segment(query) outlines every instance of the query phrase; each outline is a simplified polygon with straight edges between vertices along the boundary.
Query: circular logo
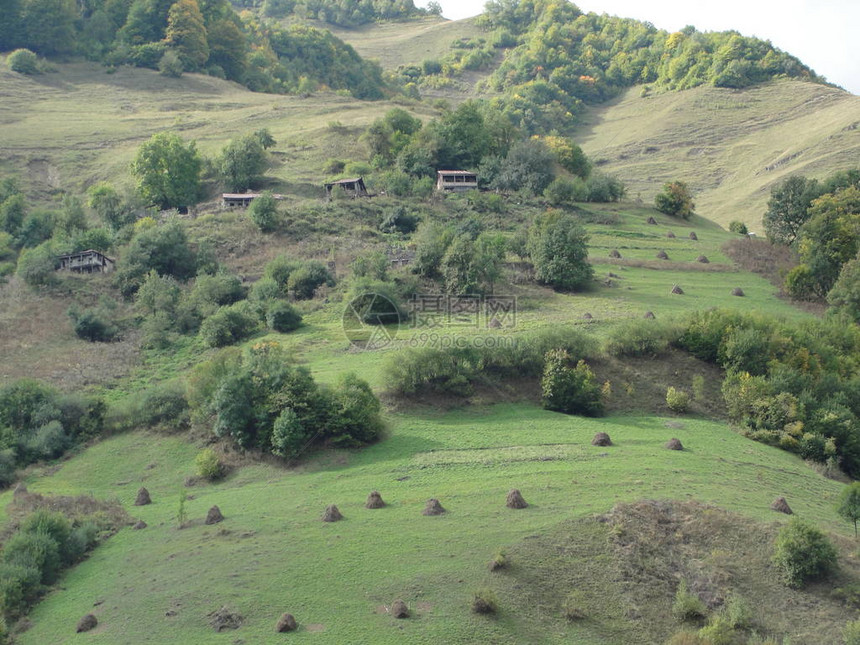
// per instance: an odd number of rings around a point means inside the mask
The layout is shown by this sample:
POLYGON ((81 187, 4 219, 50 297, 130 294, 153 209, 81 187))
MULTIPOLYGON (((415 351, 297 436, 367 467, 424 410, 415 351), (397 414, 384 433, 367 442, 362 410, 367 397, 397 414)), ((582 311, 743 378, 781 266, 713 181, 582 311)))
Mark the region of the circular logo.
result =
POLYGON ((389 298, 381 294, 373 292, 367 292, 352 299, 345 308, 342 321, 343 331, 352 346, 362 350, 371 350, 380 349, 390 344, 396 337, 401 325, 401 313, 396 304, 389 298))

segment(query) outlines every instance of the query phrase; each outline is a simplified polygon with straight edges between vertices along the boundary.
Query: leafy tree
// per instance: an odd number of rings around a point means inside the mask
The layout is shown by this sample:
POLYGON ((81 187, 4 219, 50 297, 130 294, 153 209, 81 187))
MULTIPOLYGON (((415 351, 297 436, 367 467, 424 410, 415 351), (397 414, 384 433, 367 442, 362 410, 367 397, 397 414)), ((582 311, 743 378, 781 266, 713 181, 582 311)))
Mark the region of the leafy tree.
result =
POLYGON ((570 179, 563 177, 558 177, 551 182, 544 192, 544 196, 551 205, 560 206, 572 203, 576 201, 586 201, 587 196, 587 189, 585 184, 580 178, 570 179))
POLYGON ((204 343, 210 347, 222 347, 234 344, 249 337, 258 331, 260 321, 259 314, 253 306, 245 300, 229 306, 224 306, 203 321, 200 328, 199 334, 204 343))
POLYGON ((185 69, 184 64, 174 49, 167 49, 162 56, 158 63, 158 69, 161 75, 171 78, 180 78, 185 69))
POLYGON ((287 333, 301 327, 302 317, 298 310, 289 303, 279 300, 275 300, 269 306, 266 313, 266 321, 269 329, 282 333, 287 333))
POLYGON ((136 292, 150 271, 155 271, 158 275, 171 276, 183 282, 196 274, 196 260, 193 252, 189 246, 185 231, 179 223, 174 221, 163 225, 141 230, 133 238, 127 250, 120 260, 115 279, 123 293, 127 298, 136 292))
POLYGON ((27 284, 34 287, 50 285, 55 281, 55 272, 58 265, 57 254, 51 241, 47 241, 34 248, 26 250, 22 253, 18 261, 16 273, 27 284))
POLYGON ((599 416, 604 411, 601 396, 601 387, 588 365, 583 361, 579 361, 574 369, 569 367, 571 357, 565 349, 557 349, 546 353, 545 366, 541 383, 544 408, 568 414, 582 414, 586 416, 599 416))
POLYGON ((91 186, 88 190, 88 204, 111 229, 115 231, 129 224, 133 223, 136 217, 132 209, 125 205, 120 195, 112 185, 106 182, 102 182, 91 186))
POLYGON ((570 139, 558 136, 547 136, 542 139, 554 155, 556 160, 560 166, 572 174, 586 180, 590 174, 593 166, 581 148, 570 139))
POLYGON ((790 245, 794 243, 801 227, 809 218, 809 208, 814 200, 822 194, 817 181, 800 176, 792 176, 772 188, 767 210, 763 217, 763 223, 768 239, 772 242, 777 244, 790 245))
POLYGON ((688 188, 686 184, 680 181, 675 181, 664 184, 662 192, 657 195, 655 199, 655 206, 658 211, 671 216, 688 219, 693 215, 695 206, 688 188))
POLYGON ((774 553, 772 559, 778 570, 783 581, 790 587, 801 587, 808 581, 826 576, 837 567, 837 551, 824 534, 812 524, 798 518, 792 518, 787 525, 780 530, 776 540, 774 553))
POLYGON ((330 431, 332 442, 337 445, 348 446, 358 446, 375 441, 381 434, 383 426, 380 403, 368 384, 353 373, 346 373, 339 378, 333 393, 332 421, 334 426, 330 431))
POLYGON ((537 139, 525 139, 513 145, 502 163, 499 175, 496 182, 499 188, 510 190, 528 190, 537 195, 541 195, 553 179, 553 172, 552 167, 554 159, 552 154, 543 142, 537 139))
POLYGON ((250 188, 264 171, 267 163, 267 156, 259 137, 255 134, 248 134, 232 141, 223 149, 219 161, 220 171, 230 191, 241 192, 250 188))
POLYGON ((75 22, 78 18, 78 13, 74 0, 28 0, 22 4, 22 24, 25 34, 27 47, 40 54, 45 55, 67 54, 73 52, 75 47, 75 22))
POLYGON ((426 277, 433 277, 438 276, 442 260, 453 238, 453 231, 435 222, 425 221, 419 225, 413 239, 416 246, 416 254, 413 264, 413 272, 426 277))
POLYGON ((207 41, 204 20, 196 0, 177 0, 171 7, 168 14, 168 22, 165 37, 167 44, 176 50, 185 68, 190 71, 195 71, 201 68, 209 58, 209 47, 207 41))
POLYGON ((848 314, 855 322, 860 323, 860 255, 843 265, 837 280, 827 296, 828 302, 834 307, 848 314))
POLYGON ((139 192, 146 201, 163 209, 174 207, 182 209, 196 203, 198 199, 201 167, 202 163, 194 142, 185 144, 179 136, 173 133, 163 132, 152 136, 149 141, 141 145, 132 164, 132 172, 137 178, 139 192))
POLYGON ((855 532, 855 539, 857 536, 857 523, 860 518, 860 482, 855 481, 845 487, 840 494, 837 504, 837 513, 844 519, 853 523, 855 532))
POLYGON ((257 139, 265 151, 272 147, 277 143, 273 136, 268 128, 262 128, 262 129, 255 131, 254 135, 257 139))
POLYGON ((738 220, 735 220, 729 223, 729 231, 741 235, 747 235, 749 231, 745 223, 738 220))
POLYGON ((12 235, 16 235, 24 220, 27 210, 26 200, 22 194, 18 193, 13 193, 0 202, 0 231, 4 231, 12 235))
POLYGON ((209 47, 209 55, 208 64, 222 69, 227 79, 239 82, 243 81, 247 65, 247 55, 246 51, 248 47, 247 38, 233 18, 222 18, 207 25, 207 39, 209 47))
POLYGON ((313 299, 314 291, 323 284, 334 286, 334 279, 326 266, 317 261, 307 261, 299 265, 295 270, 291 272, 287 281, 287 287, 288 291, 293 291, 297 299, 313 299))
POLYGON ((528 251, 535 268, 535 276, 539 282, 564 290, 574 290, 584 288, 593 277, 593 269, 587 261, 587 235, 584 230, 573 217, 552 211, 538 217, 530 230, 528 244, 528 251))

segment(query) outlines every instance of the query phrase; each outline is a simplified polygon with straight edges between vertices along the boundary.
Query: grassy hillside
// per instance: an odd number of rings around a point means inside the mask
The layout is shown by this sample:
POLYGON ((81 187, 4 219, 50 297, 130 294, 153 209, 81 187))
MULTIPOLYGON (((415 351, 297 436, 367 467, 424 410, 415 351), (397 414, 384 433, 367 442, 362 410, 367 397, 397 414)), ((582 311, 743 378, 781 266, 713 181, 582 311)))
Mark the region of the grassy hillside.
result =
MULTIPOLYGON (((795 457, 748 441, 715 422, 630 416, 591 420, 548 413, 529 405, 508 405, 449 412, 410 412, 390 416, 390 439, 360 452, 326 453, 294 471, 264 464, 245 466, 221 484, 192 486, 187 507, 192 526, 178 531, 174 520, 183 479, 192 472, 194 448, 181 439, 136 433, 105 440, 51 473, 31 479, 30 490, 58 494, 91 492, 98 497, 117 497, 150 526, 141 531, 123 530, 67 575, 31 617, 34 626, 20 637, 20 643, 77 642, 73 625, 82 614, 94 611, 101 624, 91 637, 106 641, 213 643, 206 615, 226 604, 245 616, 245 626, 218 639, 275 642, 274 622, 284 610, 295 614, 301 626, 297 641, 398 643, 469 642, 659 642, 673 626, 663 607, 658 624, 631 622, 628 615, 638 600, 613 579, 613 557, 595 574, 587 603, 597 608, 600 599, 617 594, 615 602, 578 623, 566 624, 555 601, 530 602, 551 588, 553 576, 533 578, 532 570, 554 553, 553 542, 587 550, 586 561, 599 561, 610 547, 605 531, 570 534, 569 521, 609 511, 615 504, 640 499, 693 499, 717 504, 764 523, 781 519, 767 507, 776 495, 784 495, 798 514, 846 535, 849 527, 836 518, 831 503, 841 486, 816 474, 795 457), (495 589, 502 605, 498 619, 479 617, 468 612, 469 595, 484 585, 495 589), (417 615, 413 621, 395 622, 384 608, 402 597, 417 615), (513 562, 507 572, 488 574, 485 563, 500 549, 508 549, 513 562), (505 493, 516 486, 532 506, 520 512, 504 508, 505 493), (319 521, 325 505, 335 503, 347 519, 333 525, 319 521), (448 514, 424 518, 420 512, 429 497, 439 498, 448 514), (376 488, 390 506, 380 510, 363 509, 365 495, 376 488), (217 503, 227 520, 212 528, 201 524, 207 509, 217 503), (147 486, 155 503, 146 507, 130 507, 138 486, 147 486), (589 444, 597 431, 608 431, 616 446, 602 449, 589 444), (676 435, 688 449, 682 452, 665 451, 663 442, 676 435)), ((838 643, 838 626, 853 613, 829 600, 825 617, 805 625, 799 620, 785 626, 803 643, 814 629, 822 643, 838 643)), ((784 627, 763 613, 757 613, 762 632, 784 627)), ((0 497, 3 507, 11 499, 8 492, 0 497)), ((763 572, 774 585, 772 569, 763 572)))
POLYGON ((772 185, 795 173, 820 178, 836 170, 855 167, 860 153, 860 98, 835 88, 797 81, 781 81, 741 91, 708 87, 642 96, 641 88, 633 88, 605 106, 591 108, 577 138, 589 156, 601 162, 601 169, 618 175, 628 184, 628 193, 651 203, 663 182, 680 179, 688 182, 694 191, 698 214, 726 226, 734 218, 747 222, 752 231, 758 229, 772 185))

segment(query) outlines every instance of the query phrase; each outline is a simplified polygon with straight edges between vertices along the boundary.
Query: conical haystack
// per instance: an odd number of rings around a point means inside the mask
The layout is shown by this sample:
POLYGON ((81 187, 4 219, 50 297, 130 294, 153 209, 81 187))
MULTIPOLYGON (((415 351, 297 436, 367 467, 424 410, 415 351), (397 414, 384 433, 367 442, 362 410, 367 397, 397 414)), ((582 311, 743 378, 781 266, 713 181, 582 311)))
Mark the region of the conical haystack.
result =
POLYGON ((668 254, 663 250, 660 250, 655 256, 659 259, 668 260, 669 258, 668 254))
POLYGON ((649 311, 647 311, 644 315, 643 317, 646 319, 655 319, 655 316, 653 312, 649 311))
POLYGON ((365 508, 370 509, 377 509, 385 507, 386 505, 378 491, 372 491, 368 496, 365 506, 365 508))
POLYGON ((604 447, 613 445, 609 435, 604 432, 598 432, 594 437, 591 443, 595 446, 600 446, 604 447))
POLYGON ((210 508, 207 514, 205 521, 205 525, 210 525, 218 523, 224 520, 224 517, 221 512, 218 506, 216 505, 210 508))
POLYGON ((297 623, 293 615, 285 612, 279 619, 274 630, 278 633, 283 633, 297 630, 297 623))
POLYGON ((666 449, 679 451, 683 450, 683 446, 680 440, 676 438, 671 438, 665 445, 666 449))
POLYGON ((98 625, 98 621, 96 617, 92 614, 87 614, 81 618, 77 624, 76 631, 78 633, 86 632, 94 629, 98 625))
POLYGON ((775 511, 790 515, 794 513, 787 503, 786 499, 783 497, 777 497, 770 506, 771 509, 775 511))
POLYGON ((583 316, 582 318, 585 320, 591 320, 593 319, 593 315, 590 313, 586 312, 583 316))
POLYGON ((668 231, 666 235, 667 238, 672 239, 676 238, 676 236, 672 231, 668 231))
POLYGON ((609 253, 609 257, 612 258, 618 259, 622 258, 622 256, 618 250, 614 249, 609 253))
POLYGON ((652 225, 657 225, 657 222, 654 217, 649 217, 647 220, 647 224, 652 225))
POLYGON ((423 511, 422 510, 422 514, 426 516, 433 516, 440 515, 446 512, 446 511, 442 506, 438 499, 432 498, 427 501, 427 502, 423 511))
POLYGON ((151 503, 151 499, 150 495, 148 491, 145 487, 141 487, 138 491, 134 504, 136 506, 140 506, 147 505, 151 503))
POLYGON ((705 256, 701 255, 697 257, 697 262, 701 263, 706 264, 710 263, 709 259, 705 256))
POLYGON ((327 506, 321 521, 328 522, 335 522, 344 519, 342 515, 336 505, 332 504, 327 506))
POLYGON ((684 293, 683 289, 679 286, 678 285, 674 285, 671 291, 672 294, 681 295, 685 294, 684 293))
POLYGON ((391 615, 398 619, 404 619, 409 617, 410 613, 408 607, 404 601, 398 599, 392 603, 390 611, 391 615))
POLYGON ((525 509, 528 505, 518 489, 511 489, 507 495, 506 502, 506 507, 514 509, 525 509))
POLYGON ((142 520, 137 521, 132 527, 132 529, 137 530, 147 528, 148 525, 142 520))
POLYGON ((744 291, 740 288, 736 288, 732 289, 731 295, 733 296, 744 297, 745 295, 744 291))
POLYGON ((697 234, 693 231, 691 231, 689 235, 689 239, 694 240, 698 240, 697 234))

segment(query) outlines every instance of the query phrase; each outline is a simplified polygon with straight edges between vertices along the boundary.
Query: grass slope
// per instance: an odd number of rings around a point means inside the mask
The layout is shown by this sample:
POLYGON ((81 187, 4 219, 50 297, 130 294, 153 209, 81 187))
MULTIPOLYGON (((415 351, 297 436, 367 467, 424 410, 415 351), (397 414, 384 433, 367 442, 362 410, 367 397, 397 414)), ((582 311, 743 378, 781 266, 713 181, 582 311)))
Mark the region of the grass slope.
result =
POLYGON ((708 87, 642 96, 640 87, 632 88, 607 105, 591 108, 578 138, 586 153, 603 164, 601 169, 619 176, 627 183, 629 195, 651 203, 664 182, 676 179, 687 181, 694 192, 698 213, 725 226, 734 218, 747 222, 752 231, 758 229, 772 185, 794 174, 821 178, 837 170, 856 167, 860 148, 860 98, 832 87, 797 81, 780 81, 740 91, 708 87))
MULTIPOLYGON (((194 449, 180 439, 135 433, 108 439, 62 465, 58 471, 28 481, 31 491, 62 494, 92 492, 98 497, 117 497, 150 527, 141 531, 123 530, 72 571, 32 614, 33 627, 20 637, 20 643, 73 642, 75 620, 92 610, 101 623, 93 636, 104 642, 214 642, 206 615, 226 603, 245 615, 246 623, 234 636, 250 642, 276 642, 272 626, 282 611, 294 613, 302 626, 296 642, 432 643, 437 642, 606 642, 649 642, 649 637, 617 612, 561 629, 555 615, 544 621, 541 606, 532 605, 486 571, 486 563, 496 551, 563 528, 563 522, 608 511, 614 504, 644 498, 694 499, 718 504, 757 520, 779 519, 767 506, 776 495, 785 495, 797 514, 847 535, 848 527, 837 519, 831 505, 841 485, 819 476, 790 454, 745 440, 720 424, 698 420, 673 421, 670 429, 662 418, 626 416, 592 420, 553 414, 529 405, 511 404, 439 414, 390 416, 391 437, 362 452, 325 453, 295 471, 262 464, 244 467, 223 483, 188 489, 195 498, 186 503, 193 526, 178 531, 174 521, 181 482, 191 472, 194 449), (469 594, 487 584, 499 589, 504 603, 498 619, 477 618, 468 611, 469 594), (400 596, 410 604, 418 618, 397 623, 381 608, 400 596), (505 493, 512 487, 520 488, 531 507, 519 512, 504 508, 505 493), (421 517, 423 502, 437 496, 449 512, 441 517, 421 517), (212 528, 201 524, 207 508, 215 503, 224 511, 226 522, 212 528), (336 502, 347 519, 336 525, 319 521, 323 508, 336 502), (377 488, 390 506, 373 512, 362 507, 366 494, 377 488), (137 486, 146 485, 155 501, 150 507, 131 507, 137 486), (596 431, 608 431, 616 445, 607 449, 589 445, 596 431), (688 447, 684 452, 665 451, 662 444, 675 435, 688 447)), ((0 499, 4 507, 12 495, 7 492, 0 499)), ((833 642, 834 635, 825 633, 823 642, 833 642)), ((538 562, 519 562, 524 569, 538 562)))

